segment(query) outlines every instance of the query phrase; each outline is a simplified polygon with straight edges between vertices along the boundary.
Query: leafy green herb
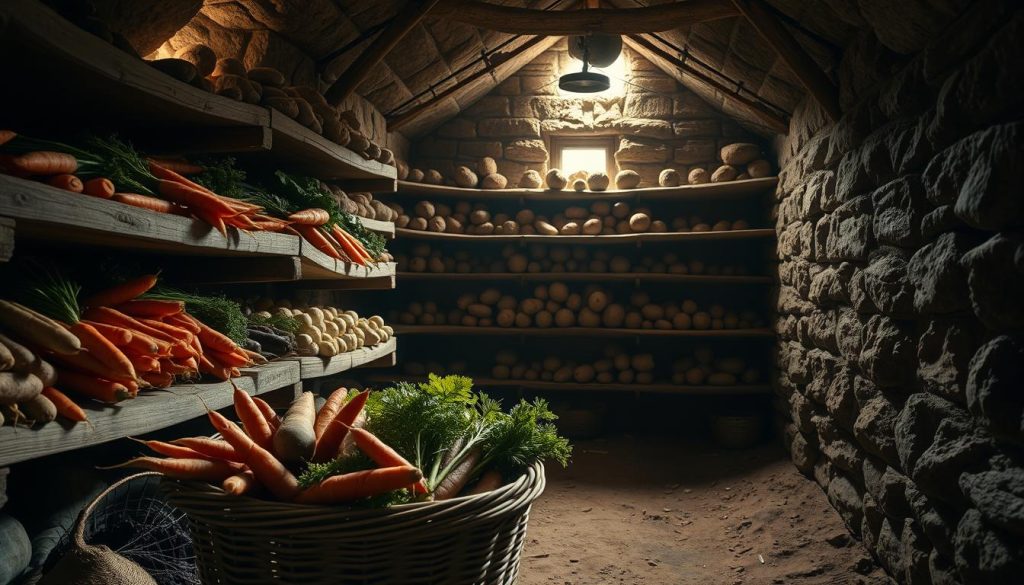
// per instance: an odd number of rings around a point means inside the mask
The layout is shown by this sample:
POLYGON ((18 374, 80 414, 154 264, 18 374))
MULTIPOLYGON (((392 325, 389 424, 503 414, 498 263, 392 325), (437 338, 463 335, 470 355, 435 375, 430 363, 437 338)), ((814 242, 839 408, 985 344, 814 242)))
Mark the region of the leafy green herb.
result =
POLYGON ((68 324, 78 323, 80 317, 80 307, 78 303, 78 296, 81 290, 79 285, 65 278, 59 273, 45 266, 41 263, 33 262, 23 280, 28 285, 18 290, 18 296, 26 305, 49 317, 68 324))
POLYGON ((192 180, 218 194, 235 198, 245 198, 247 192, 245 181, 247 176, 244 170, 237 168, 233 157, 227 157, 222 159, 202 162, 204 171, 196 176, 192 180))
POLYGON ((160 288, 142 295, 146 298, 184 302, 187 312, 215 330, 225 335, 240 345, 246 339, 248 320, 243 313, 239 304, 222 296, 203 296, 191 294, 168 288, 160 288))

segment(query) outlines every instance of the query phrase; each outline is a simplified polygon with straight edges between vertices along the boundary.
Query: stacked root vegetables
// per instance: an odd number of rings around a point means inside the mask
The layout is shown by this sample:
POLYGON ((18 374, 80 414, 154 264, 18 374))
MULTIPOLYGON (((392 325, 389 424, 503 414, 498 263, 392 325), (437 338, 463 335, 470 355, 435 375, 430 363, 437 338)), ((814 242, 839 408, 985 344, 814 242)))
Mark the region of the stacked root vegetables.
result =
POLYGON ((269 319, 276 315, 291 317, 297 320, 298 326, 295 336, 295 346, 297 355, 331 357, 365 347, 371 347, 387 341, 394 335, 394 330, 386 324, 381 316, 375 315, 368 318, 361 317, 353 310, 340 310, 335 307, 294 307, 287 300, 275 301, 268 299, 261 299, 255 305, 260 309, 252 314, 259 318, 269 319))
POLYGON ((673 383, 685 385, 699 385, 728 386, 740 383, 753 384, 759 381, 761 377, 759 370, 748 365, 746 361, 738 357, 717 357, 711 348, 702 346, 695 349, 691 355, 677 359, 673 364, 673 370, 672 379, 673 383))
POLYGON ((65 393, 110 404, 133 398, 146 388, 165 388, 180 380, 194 380, 204 374, 223 381, 238 376, 239 368, 251 365, 258 356, 241 349, 230 339, 187 313, 182 302, 138 298, 156 283, 156 275, 134 279, 89 297, 78 307, 76 286, 65 285, 60 292, 60 310, 49 304, 38 311, 14 302, 0 300, 0 340, 4 348, 0 353, 4 390, 0 395, 0 403, 6 407, 14 422, 49 422, 58 413, 72 421, 85 421, 85 413, 65 393))
POLYGON ((734 312, 717 303, 703 309, 693 300, 653 302, 649 294, 643 291, 634 291, 626 303, 615 302, 613 294, 596 284, 574 290, 561 281, 547 285, 537 285, 531 298, 520 298, 504 294, 497 289, 487 289, 478 294, 466 293, 457 299, 455 308, 444 311, 433 302, 413 302, 395 316, 402 325, 454 325, 470 327, 564 328, 573 327, 680 330, 744 329, 763 326, 763 321, 752 311, 734 312))
POLYGON ((674 252, 664 252, 660 256, 648 255, 637 261, 624 254, 616 254, 600 248, 584 247, 547 246, 543 244, 534 244, 525 250, 512 245, 501 248, 500 257, 494 258, 460 249, 449 255, 442 247, 420 242, 410 248, 410 254, 399 253, 397 257, 397 269, 402 272, 461 273, 615 273, 689 274, 698 275, 742 275, 748 272, 747 267, 736 264, 708 264, 697 258, 685 260, 674 252))
POLYGON ((722 219, 710 222, 699 216, 679 217, 670 220, 654 219, 651 209, 641 206, 635 208, 625 201, 614 202, 597 201, 586 207, 576 205, 566 207, 564 211, 550 216, 537 213, 530 209, 523 209, 513 215, 488 211, 486 203, 472 203, 462 200, 453 206, 427 201, 419 201, 409 213, 398 205, 394 207, 399 212, 396 227, 419 231, 476 235, 606 235, 644 233, 725 231, 749 229, 749 222, 742 219, 736 220, 722 219))

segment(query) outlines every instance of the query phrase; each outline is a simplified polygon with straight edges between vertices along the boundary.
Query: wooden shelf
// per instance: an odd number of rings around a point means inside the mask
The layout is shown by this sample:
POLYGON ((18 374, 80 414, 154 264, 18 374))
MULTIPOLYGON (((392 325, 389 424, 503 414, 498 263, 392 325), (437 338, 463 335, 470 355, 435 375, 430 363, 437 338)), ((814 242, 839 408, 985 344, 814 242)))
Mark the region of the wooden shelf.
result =
MULTIPOLYGON (((40 112, 41 122, 52 123, 59 117, 65 126, 70 123, 81 125, 81 120, 114 120, 131 128, 163 129, 136 137, 153 152, 200 153, 236 154, 256 157, 318 178, 343 181, 347 188, 388 192, 396 190, 396 167, 368 160, 351 150, 334 143, 272 109, 228 99, 177 80, 69 22, 37 0, 10 0, 0 3, 0 22, 5 25, 0 48, 19 57, 7 77, 36 91, 9 97, 19 100, 27 113, 40 112), (149 142, 152 135, 159 135, 163 143, 149 142), (71 102, 55 96, 76 96, 71 102), (35 102, 51 102, 48 108, 35 102)), ((32 124, 32 116, 26 116, 26 123, 32 124)))
POLYGON ((337 281, 344 280, 373 281, 382 282, 387 281, 392 283, 388 288, 392 288, 397 265, 393 262, 387 263, 380 263, 367 267, 334 259, 317 249, 307 241, 302 239, 300 253, 303 280, 330 280, 337 281))
POLYGON ((359 367, 389 367, 395 365, 397 339, 393 337, 385 342, 369 348, 362 348, 328 358, 318 357, 292 357, 284 359, 298 364, 300 368, 300 375, 302 379, 309 379, 332 375, 359 367))
POLYGON ((14 220, 9 218, 0 218, 0 262, 8 262, 14 253, 14 237, 16 224, 14 220))
POLYGON ((394 325, 396 334, 409 335, 454 335, 499 336, 552 337, 705 337, 732 338, 773 338, 776 334, 768 328, 744 329, 701 330, 689 329, 685 330, 639 329, 573 327, 527 328, 489 326, 485 327, 475 327, 448 325, 394 325))
MULTIPOLYGON (((215 410, 232 405, 232 387, 227 381, 218 383, 177 385, 165 390, 145 391, 136 398, 111 406, 92 401, 82 404, 89 417, 90 424, 79 423, 69 427, 58 420, 34 429, 20 428, 9 426, 0 427, 0 467, 56 453, 84 448, 129 436, 138 436, 202 416, 206 413, 207 406, 215 410)), ((283 360, 256 367, 241 369, 242 375, 233 381, 251 395, 258 395, 298 383, 300 379, 300 366, 295 362, 283 360)))
POLYGON ((572 190, 514 189, 493 190, 435 185, 405 181, 398 181, 398 194, 420 197, 440 197, 458 199, 487 200, 569 202, 574 201, 623 200, 673 200, 686 201, 709 200, 734 200, 764 193, 778 185, 777 176, 755 179, 674 187, 658 187, 627 190, 589 191, 577 192, 572 190))
MULTIPOLYGON (((643 384, 639 383, 624 384, 618 383, 584 383, 499 379, 470 376, 473 380, 474 386, 485 390, 489 387, 502 388, 514 388, 525 391, 603 392, 623 392, 691 395, 747 395, 772 394, 771 385, 734 385, 728 386, 696 385, 681 385, 666 383, 643 384)), ((416 382, 427 381, 426 377, 397 374, 393 376, 375 375, 365 377, 368 382, 380 384, 389 384, 397 380, 406 380, 416 382)))
POLYGON ((511 281, 534 282, 567 281, 631 281, 653 283, 661 282, 703 284, 772 284, 775 280, 769 276, 741 275, 726 276, 720 275, 701 275, 658 273, 614 273, 572 272, 504 273, 442 273, 420 272, 400 272, 396 275, 403 280, 418 281, 511 281))
POLYGON ((644 242, 676 242, 730 240, 747 240, 773 238, 777 235, 775 230, 770 228, 699 232, 670 232, 603 235, 525 235, 521 234, 507 235, 476 235, 443 233, 396 228, 396 234, 399 238, 460 242, 514 242, 533 243, 606 245, 639 243, 644 242))
POLYGON ((153 212, 113 201, 63 191, 39 182, 0 175, 0 216, 16 219, 16 238, 28 237, 51 242, 94 245, 107 247, 152 250, 185 255, 228 256, 299 256, 301 238, 291 235, 266 232, 242 233, 230 227, 226 238, 204 222, 175 215, 153 212))
POLYGON ((394 239, 396 227, 394 222, 389 222, 356 216, 362 225, 367 229, 381 234, 388 239, 394 239))

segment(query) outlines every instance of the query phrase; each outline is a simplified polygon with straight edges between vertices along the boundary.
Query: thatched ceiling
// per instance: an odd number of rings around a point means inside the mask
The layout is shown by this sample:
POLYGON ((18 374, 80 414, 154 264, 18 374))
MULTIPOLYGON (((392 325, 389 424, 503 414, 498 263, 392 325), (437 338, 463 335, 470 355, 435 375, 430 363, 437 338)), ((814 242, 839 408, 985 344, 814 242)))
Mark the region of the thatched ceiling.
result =
MULTIPOLYGON (((863 33, 874 33, 893 53, 911 53, 954 18, 970 0, 767 0, 772 9, 814 61, 838 83, 842 53, 863 33)), ((334 79, 370 44, 367 40, 329 61, 325 57, 396 14, 410 0, 205 0, 199 19, 210 19, 225 28, 252 30, 269 28, 319 62, 320 73, 328 82, 334 79)), ((425 90, 441 91, 477 68, 440 85, 434 85, 511 36, 429 16, 406 36, 357 90, 386 114, 425 90)), ((806 92, 775 52, 743 17, 731 17, 659 34, 743 88, 790 113, 806 92)), ((477 80, 402 130, 413 138, 450 119, 558 40, 551 37, 498 68, 495 73, 477 80)), ((735 106, 726 96, 641 48, 639 52, 719 109, 763 133, 770 133, 748 112, 735 106)), ((604 5, 624 9, 674 0, 603 0, 604 5)), ((554 0, 488 0, 498 4, 543 8, 554 0)), ((577 8, 575 0, 562 0, 556 9, 577 8)), ((519 37, 509 48, 515 47, 529 37, 519 37)))

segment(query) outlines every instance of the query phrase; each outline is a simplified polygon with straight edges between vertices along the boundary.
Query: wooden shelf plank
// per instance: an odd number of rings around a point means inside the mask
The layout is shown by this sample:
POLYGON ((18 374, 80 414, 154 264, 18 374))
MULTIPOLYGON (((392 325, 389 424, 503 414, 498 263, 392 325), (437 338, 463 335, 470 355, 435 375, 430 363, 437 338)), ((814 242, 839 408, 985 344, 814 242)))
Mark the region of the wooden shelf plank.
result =
POLYGON ((83 103, 151 125, 155 119, 163 126, 268 126, 270 118, 267 108, 240 102, 210 93, 177 80, 69 22, 37 0, 8 0, 0 4, 0 22, 7 24, 1 41, 4 47, 16 48, 19 60, 39 66, 40 75, 59 80, 51 83, 64 84, 65 95, 75 95, 71 108, 80 114, 83 103), (54 78, 53 71, 59 71, 60 75, 54 78))
MULTIPOLYGON (((488 378, 472 376, 475 387, 485 389, 489 387, 500 388, 514 388, 525 391, 599 392, 624 392, 692 395, 751 395, 772 394, 771 385, 734 385, 728 386, 696 385, 681 385, 666 383, 641 384, 637 383, 628 384, 614 383, 609 384, 518 380, 488 378)), ((426 377, 397 374, 393 376, 373 374, 365 377, 368 382, 379 384, 389 384, 397 380, 406 380, 416 382, 426 381, 426 377)))
POLYGON ((394 222, 389 222, 356 216, 363 226, 367 229, 381 234, 388 239, 393 239, 395 236, 395 231, 396 227, 394 222))
POLYGON ((4 218, 0 217, 0 262, 8 262, 13 255, 15 243, 15 231, 16 225, 15 220, 8 218, 4 218))
POLYGON ((370 364, 388 356, 392 357, 383 367, 394 365, 393 357, 396 353, 397 339, 393 337, 385 342, 369 348, 360 348, 356 350, 328 358, 320 357, 292 357, 283 359, 299 364, 300 370, 301 379, 317 378, 332 375, 362 366, 368 367, 370 364))
POLYGON ((116 202, 63 191, 39 182, 0 175, 0 216, 16 219, 18 238, 37 238, 41 240, 124 248, 166 251, 182 255, 241 256, 299 256, 300 238, 291 235, 266 232, 242 233, 230 227, 227 239, 204 222, 175 215, 154 212, 116 202))
POLYGON ((302 280, 355 280, 364 281, 375 280, 382 282, 394 276, 396 271, 396 263, 380 263, 367 267, 334 259, 317 249, 303 238, 300 252, 302 267, 302 280))
POLYGON ((443 233, 396 228, 396 237, 420 240, 431 240, 461 242, 509 242, 567 244, 585 244, 598 245, 631 244, 641 242, 674 242, 728 240, 748 240, 773 238, 777 235, 774 229, 767 228, 721 231, 695 232, 670 232, 603 235, 525 235, 521 234, 507 235, 476 235, 443 233))
MULTIPOLYGON (((58 420, 34 429, 16 428, 9 426, 0 427, 0 467, 11 464, 56 453, 84 448, 129 436, 138 436, 205 415, 206 408, 219 409, 232 405, 232 387, 227 381, 217 383, 176 385, 166 390, 146 391, 134 399, 123 402, 116 406, 103 405, 91 401, 82 405, 89 417, 90 423, 66 426, 58 420)), ((245 368, 234 382, 251 395, 257 395, 298 383, 300 379, 300 367, 294 362, 283 360, 252 368, 245 368)))
POLYGON ((454 199, 528 201, 586 201, 591 202, 599 200, 674 200, 685 201, 708 200, 734 200, 764 193, 776 186, 778 182, 777 176, 755 179, 698 185, 685 185, 677 187, 657 187, 627 190, 589 191, 578 192, 571 190, 556 191, 540 189, 507 189, 495 190, 434 185, 404 181, 398 181, 398 194, 419 197, 441 197, 454 199))
POLYGON ((654 283, 661 282, 703 284, 771 284, 775 282, 771 276, 743 275, 702 275, 659 273, 591 273, 581 272, 495 273, 441 273, 419 272, 398 272, 397 276, 403 280, 416 281, 503 281, 542 282, 555 281, 634 281, 654 283))
POLYGON ((409 335, 455 335, 525 337, 706 337, 733 338, 773 338, 776 334, 768 328, 743 329, 699 330, 692 329, 683 330, 600 328, 576 327, 524 328, 488 326, 484 327, 474 327, 451 325, 394 325, 396 334, 409 335))
POLYGON ((271 108, 270 113, 270 128, 272 132, 272 152, 276 160, 285 161, 298 172, 302 172, 324 179, 344 179, 351 182, 343 185, 350 188, 358 187, 362 190, 385 191, 394 191, 397 174, 396 167, 373 160, 367 160, 350 149, 343 147, 312 131, 285 115, 271 108), (384 182, 379 185, 372 185, 373 189, 362 189, 370 184, 361 181, 384 182))

